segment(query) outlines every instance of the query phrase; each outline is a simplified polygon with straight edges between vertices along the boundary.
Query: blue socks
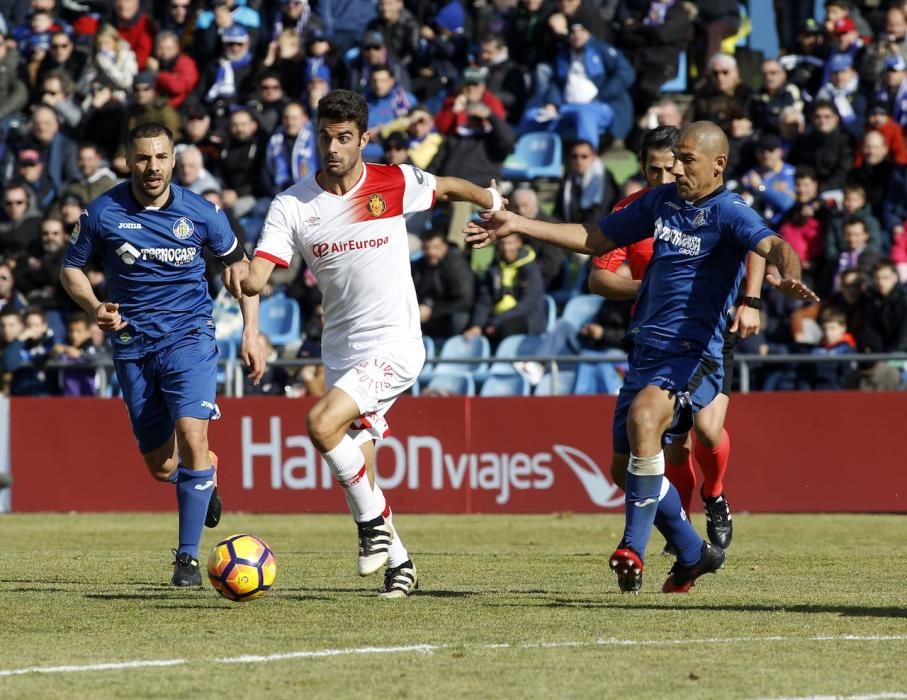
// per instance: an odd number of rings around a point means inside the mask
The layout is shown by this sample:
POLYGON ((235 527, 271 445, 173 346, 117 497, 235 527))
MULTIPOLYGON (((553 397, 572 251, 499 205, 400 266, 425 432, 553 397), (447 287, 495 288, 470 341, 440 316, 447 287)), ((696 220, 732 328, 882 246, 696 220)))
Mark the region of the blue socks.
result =
POLYGON ((208 506, 214 486, 214 471, 213 467, 203 470, 190 470, 181 464, 177 470, 176 484, 179 519, 179 545, 177 553, 188 553, 194 558, 198 559, 198 550, 206 516, 208 506))
POLYGON ((626 518, 624 534, 621 546, 628 547, 637 553, 644 560, 646 546, 650 537, 659 501, 663 474, 653 475, 639 475, 628 471, 626 478, 625 501, 625 514, 626 518))
POLYGON ((656 527, 674 549, 678 560, 682 565, 691 566, 697 563, 701 557, 702 539, 691 524, 683 509, 678 490, 669 481, 666 495, 659 501, 654 523, 656 527))

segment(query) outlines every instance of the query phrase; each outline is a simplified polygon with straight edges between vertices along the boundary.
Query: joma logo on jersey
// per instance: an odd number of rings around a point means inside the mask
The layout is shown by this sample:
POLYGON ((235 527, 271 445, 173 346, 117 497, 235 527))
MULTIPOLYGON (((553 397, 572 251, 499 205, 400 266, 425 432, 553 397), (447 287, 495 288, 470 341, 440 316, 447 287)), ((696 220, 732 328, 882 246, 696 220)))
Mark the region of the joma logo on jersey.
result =
POLYGON ((138 230, 142 229, 142 225, 140 223, 130 222, 119 222, 118 225, 118 229, 133 229, 138 230))
POLYGON ((375 217, 379 217, 386 212, 387 206, 383 196, 379 193, 374 193, 369 196, 368 203, 368 211, 375 217))
POLYGON ((693 256, 700 254, 701 248, 701 239, 697 236, 684 233, 665 224, 660 216, 655 223, 654 238, 657 240, 662 240, 672 245, 677 247, 682 254, 693 256))
POLYGON ((386 236, 381 238, 377 238, 360 241, 347 241, 331 243, 318 243, 313 245, 312 250, 313 255, 317 258, 323 257, 329 254, 343 253, 356 250, 374 249, 387 245, 390 238, 386 236))

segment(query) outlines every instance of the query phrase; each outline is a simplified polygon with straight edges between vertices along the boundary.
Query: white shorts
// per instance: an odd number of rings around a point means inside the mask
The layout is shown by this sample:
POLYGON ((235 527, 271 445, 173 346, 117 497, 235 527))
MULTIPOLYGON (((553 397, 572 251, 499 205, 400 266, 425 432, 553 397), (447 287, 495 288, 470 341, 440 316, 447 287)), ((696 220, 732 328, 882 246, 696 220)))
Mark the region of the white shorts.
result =
POLYGON ((348 434, 359 444, 389 436, 390 429, 385 419, 386 414, 397 398, 414 384, 424 365, 425 359, 424 347, 421 342, 373 349, 374 354, 357 362, 351 367, 339 368, 325 367, 325 381, 327 390, 336 385, 353 399, 360 411, 360 417, 352 424, 348 434))

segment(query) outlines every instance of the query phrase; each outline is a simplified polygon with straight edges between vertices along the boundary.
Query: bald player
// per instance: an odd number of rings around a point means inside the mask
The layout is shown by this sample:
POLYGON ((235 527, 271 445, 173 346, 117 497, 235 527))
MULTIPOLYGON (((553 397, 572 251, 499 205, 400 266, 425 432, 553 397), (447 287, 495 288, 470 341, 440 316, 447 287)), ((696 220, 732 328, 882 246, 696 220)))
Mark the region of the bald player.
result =
POLYGON ((723 131, 712 122, 699 121, 684 127, 673 148, 675 182, 654 188, 622 210, 601 219, 597 224, 554 224, 527 219, 507 211, 483 214, 484 222, 467 224, 466 241, 475 246, 487 246, 499 238, 517 233, 594 257, 654 234, 654 254, 642 284, 629 332, 634 344, 628 360, 630 367, 616 406, 613 427, 614 450, 630 453, 626 482, 626 524, 621 542, 608 561, 622 592, 638 592, 642 585, 646 546, 652 531, 659 500, 677 502, 673 513, 662 513, 662 526, 675 531, 671 539, 677 548, 677 559, 662 589, 666 592, 687 592, 701 575, 716 571, 724 564, 724 551, 703 541, 685 519, 675 490, 664 477, 665 461, 662 446, 666 434, 682 433, 690 428, 693 414, 710 403, 721 389, 723 377, 722 348, 729 307, 735 299, 744 271, 744 261, 750 249, 778 267, 780 278, 767 274, 766 279, 782 293, 799 299, 816 300, 816 295, 801 281, 802 263, 792 248, 769 229, 763 219, 737 195, 725 189, 723 177, 728 158, 728 141, 723 131))

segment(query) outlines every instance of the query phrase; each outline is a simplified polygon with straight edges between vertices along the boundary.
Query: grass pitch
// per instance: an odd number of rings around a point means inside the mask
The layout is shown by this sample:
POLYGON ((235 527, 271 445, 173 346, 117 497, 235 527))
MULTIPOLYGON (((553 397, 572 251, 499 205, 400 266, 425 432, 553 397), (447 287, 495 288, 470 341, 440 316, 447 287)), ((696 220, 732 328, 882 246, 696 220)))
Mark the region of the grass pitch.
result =
POLYGON ((227 513, 219 529, 205 532, 204 553, 222 536, 247 531, 268 541, 278 557, 278 582, 266 598, 238 605, 219 598, 206 582, 204 590, 175 590, 168 585, 176 515, 9 515, 0 517, 4 545, 0 550, 0 622, 3 632, 0 690, 1 698, 170 698, 175 697, 394 698, 748 698, 836 696, 907 697, 907 519, 903 516, 735 516, 735 536, 724 571, 703 578, 689 595, 663 595, 659 590, 672 561, 660 555, 661 539, 653 538, 642 594, 620 595, 605 562, 622 528, 622 517, 574 515, 528 516, 405 516, 396 518, 419 570, 422 590, 407 601, 382 601, 373 597, 380 579, 355 576, 355 529, 344 515, 254 516, 227 513))

